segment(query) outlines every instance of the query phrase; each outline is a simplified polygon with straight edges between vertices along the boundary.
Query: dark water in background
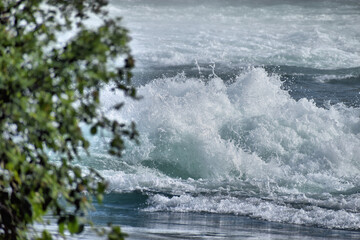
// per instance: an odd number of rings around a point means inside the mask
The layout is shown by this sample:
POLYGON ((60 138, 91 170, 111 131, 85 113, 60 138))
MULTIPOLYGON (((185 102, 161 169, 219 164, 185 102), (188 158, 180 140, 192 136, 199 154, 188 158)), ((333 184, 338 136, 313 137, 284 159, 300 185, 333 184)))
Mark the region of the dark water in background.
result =
MULTIPOLYGON (((123 16, 132 37, 131 45, 136 61, 134 81, 143 100, 136 102, 127 100, 125 107, 120 113, 109 111, 109 116, 124 121, 135 120, 141 135, 141 145, 130 143, 122 159, 115 159, 106 153, 106 135, 91 138, 91 157, 85 157, 78 164, 84 168, 93 167, 109 180, 110 190, 103 203, 90 217, 100 226, 109 221, 121 224, 131 239, 360 239, 360 12, 360 3, 356 1, 300 1, 280 0, 276 1, 186 0, 113 0, 110 6, 110 14, 123 16)), ((104 91, 102 95, 103 109, 107 110, 115 101, 122 100, 123 96, 104 91)), ((88 22, 96 26, 96 18, 88 22)), ((89 131, 84 127, 85 135, 89 131)))

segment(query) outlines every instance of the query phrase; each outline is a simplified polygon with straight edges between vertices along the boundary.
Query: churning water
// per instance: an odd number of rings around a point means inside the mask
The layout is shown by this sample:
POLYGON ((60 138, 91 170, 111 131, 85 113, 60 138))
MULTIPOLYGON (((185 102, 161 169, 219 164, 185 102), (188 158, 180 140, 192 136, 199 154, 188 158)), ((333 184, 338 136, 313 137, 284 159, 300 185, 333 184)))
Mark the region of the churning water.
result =
POLYGON ((79 162, 85 167, 92 167, 100 171, 111 184, 104 204, 93 215, 94 221, 105 222, 109 220, 121 223, 134 239, 188 239, 279 239, 360 238, 360 2, 356 0, 339 1, 245 0, 114 0, 109 7, 109 14, 123 17, 123 21, 133 39, 131 45, 136 61, 134 81, 143 100, 130 101, 123 97, 106 91, 102 92, 102 103, 105 111, 117 100, 126 99, 126 106, 119 112, 108 111, 111 117, 124 121, 134 120, 140 133, 140 145, 129 143, 122 159, 117 159, 108 155, 102 135, 91 138, 91 156, 79 162))

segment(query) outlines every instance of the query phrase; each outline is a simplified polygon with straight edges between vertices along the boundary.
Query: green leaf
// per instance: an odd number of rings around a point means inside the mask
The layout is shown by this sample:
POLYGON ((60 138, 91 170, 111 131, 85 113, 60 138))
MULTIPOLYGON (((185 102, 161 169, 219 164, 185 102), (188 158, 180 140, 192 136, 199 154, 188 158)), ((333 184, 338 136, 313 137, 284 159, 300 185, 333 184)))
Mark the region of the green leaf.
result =
POLYGON ((95 135, 97 132, 97 126, 95 125, 92 127, 91 127, 90 131, 92 135, 95 135))
POLYGON ((52 240, 52 236, 51 235, 47 230, 43 230, 42 233, 42 237, 37 239, 41 240, 52 240))
POLYGON ((78 222, 78 217, 74 215, 70 215, 67 225, 68 229, 72 235, 73 234, 79 233, 83 230, 80 227, 80 226, 78 222))
POLYGON ((58 226, 58 230, 61 235, 64 235, 65 228, 65 224, 63 223, 59 223, 58 226))

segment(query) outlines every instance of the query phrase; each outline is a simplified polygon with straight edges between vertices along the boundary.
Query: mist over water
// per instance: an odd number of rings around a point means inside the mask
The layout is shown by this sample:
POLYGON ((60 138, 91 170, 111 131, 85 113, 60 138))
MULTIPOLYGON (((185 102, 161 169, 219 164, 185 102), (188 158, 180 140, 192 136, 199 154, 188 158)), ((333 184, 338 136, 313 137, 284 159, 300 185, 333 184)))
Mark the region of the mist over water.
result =
POLYGON ((208 63, 213 62, 225 64, 235 68, 241 65, 283 65, 327 69, 359 67, 360 59, 360 45, 359 38, 360 18, 359 14, 360 8, 358 1, 270 1, 266 0, 248 1, 190 1, 163 0, 149 1, 129 0, 131 1, 113 1, 109 12, 124 16, 124 21, 131 31, 133 38, 132 46, 139 67, 146 68, 156 66, 188 64, 193 63, 195 59, 200 63, 208 63))
POLYGON ((296 224, 333 229, 360 230, 360 110, 359 106, 360 82, 360 5, 358 1, 237 1, 113 0, 109 7, 109 14, 122 16, 133 38, 131 45, 136 61, 134 81, 142 101, 130 101, 121 95, 103 91, 100 98, 104 108, 112 118, 122 121, 135 121, 140 134, 140 146, 130 142, 121 160, 108 156, 102 135, 91 138, 91 156, 80 163, 97 169, 109 180, 111 193, 130 197, 124 202, 118 203, 118 207, 136 202, 135 208, 144 214, 163 213, 211 213, 243 216, 274 222, 296 224), (121 98, 127 102, 120 112, 109 111, 110 106, 121 98))

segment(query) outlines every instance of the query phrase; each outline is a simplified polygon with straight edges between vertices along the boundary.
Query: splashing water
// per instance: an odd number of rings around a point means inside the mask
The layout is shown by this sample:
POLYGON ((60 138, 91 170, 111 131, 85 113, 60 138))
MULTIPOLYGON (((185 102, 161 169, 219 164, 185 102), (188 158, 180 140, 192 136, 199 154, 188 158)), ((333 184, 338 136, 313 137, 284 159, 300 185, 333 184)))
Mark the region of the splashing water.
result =
MULTIPOLYGON (((215 75, 208 79, 188 78, 183 73, 170 78, 158 78, 139 88, 139 94, 145 98, 141 101, 128 103, 121 113, 109 112, 111 116, 118 119, 132 119, 137 122, 141 138, 141 146, 132 145, 128 148, 120 165, 115 158, 102 159, 105 166, 113 166, 102 170, 103 175, 110 181, 111 191, 126 192, 137 190, 150 192, 146 211, 204 212, 239 214, 272 221, 313 225, 332 228, 351 229, 358 229, 360 219, 358 195, 360 166, 358 159, 360 152, 360 109, 348 107, 338 104, 324 108, 317 107, 313 101, 304 98, 296 101, 283 89, 279 76, 275 74, 269 74, 262 68, 250 68, 227 83, 215 75)), ((120 96, 103 93, 104 108, 120 96)))

